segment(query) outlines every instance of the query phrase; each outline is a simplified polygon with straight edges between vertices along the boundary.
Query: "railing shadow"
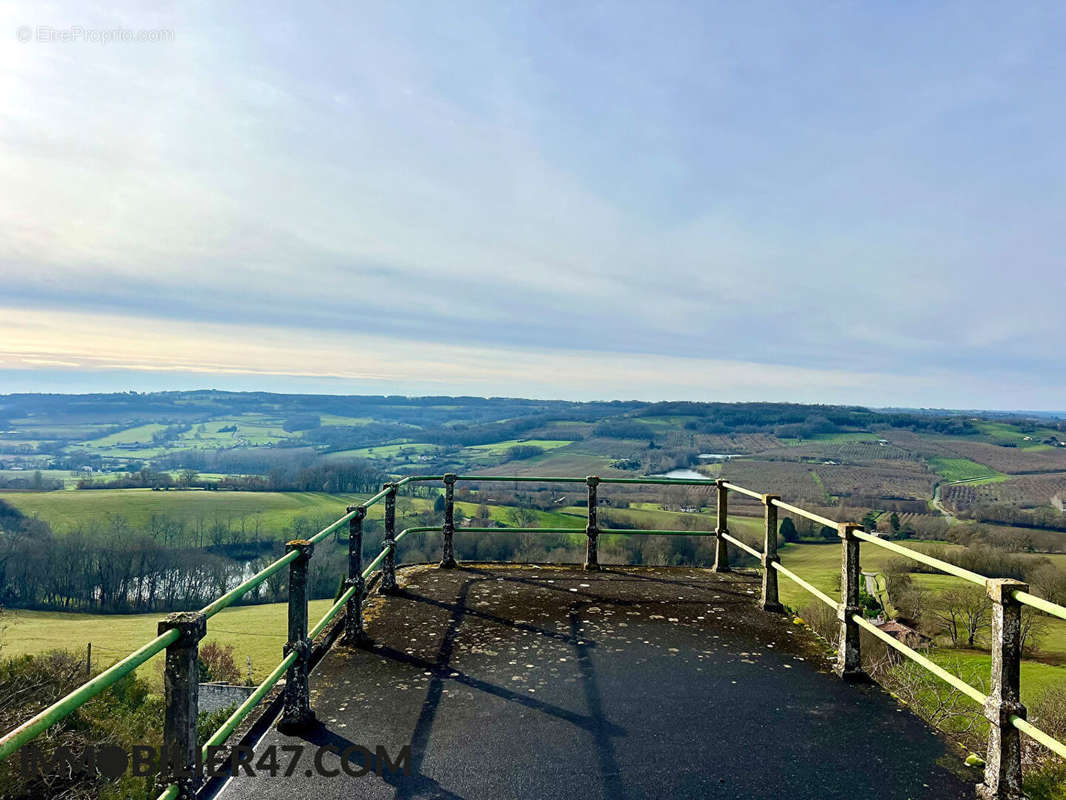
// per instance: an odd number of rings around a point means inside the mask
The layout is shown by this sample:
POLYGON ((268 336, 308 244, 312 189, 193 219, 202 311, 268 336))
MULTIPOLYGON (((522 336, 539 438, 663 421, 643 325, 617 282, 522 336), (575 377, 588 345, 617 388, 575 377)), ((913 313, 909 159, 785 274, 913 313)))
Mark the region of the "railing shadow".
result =
MULTIPOLYGON (((396 798, 422 796, 432 782, 422 774, 422 765, 430 743, 446 682, 452 682, 547 715, 580 729, 592 737, 606 796, 614 798, 625 795, 611 739, 627 735, 626 729, 610 722, 604 714, 600 694, 590 656, 596 645, 592 640, 579 634, 579 609, 595 602, 595 597, 578 602, 569 611, 569 633, 564 634, 526 623, 518 625, 506 618, 468 607, 468 597, 472 585, 489 579, 474 569, 465 569, 470 575, 462 582, 456 602, 448 603, 404 590, 395 598, 426 604, 449 612, 449 620, 433 662, 387 646, 374 646, 373 654, 431 673, 425 699, 411 736, 412 770, 415 780, 396 775, 391 782, 396 788, 396 798), (468 616, 503 626, 527 631, 574 648, 587 711, 581 714, 472 676, 454 667, 451 662, 461 623, 468 616)), ((539 587, 545 584, 530 581, 539 587)))

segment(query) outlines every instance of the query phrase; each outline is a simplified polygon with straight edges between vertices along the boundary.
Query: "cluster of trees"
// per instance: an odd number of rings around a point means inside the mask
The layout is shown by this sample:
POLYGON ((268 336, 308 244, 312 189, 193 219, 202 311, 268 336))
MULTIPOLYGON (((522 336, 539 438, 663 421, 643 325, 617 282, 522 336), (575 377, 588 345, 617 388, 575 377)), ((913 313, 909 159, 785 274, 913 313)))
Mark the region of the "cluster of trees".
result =
POLYGON ((779 523, 779 540, 786 543, 799 542, 817 542, 834 541, 838 539, 838 533, 836 529, 824 525, 820 525, 806 518, 786 516, 779 523))
POLYGON ((541 455, 545 452, 543 447, 531 445, 516 445, 507 449, 505 456, 505 460, 509 461, 516 460, 523 460, 535 457, 541 455))
POLYGON ((151 439, 153 444, 162 444, 179 438, 182 434, 191 430, 192 425, 188 423, 177 423, 179 424, 170 425, 152 434, 151 439))
MULTIPOLYGON (((88 520, 59 535, 44 521, 26 516, 0 500, 0 604, 11 607, 116 612, 165 611, 199 608, 282 554, 284 540, 309 537, 331 522, 332 518, 296 518, 286 530, 263 532, 258 518, 197 520, 192 524, 164 515, 152 515, 143 526, 134 526, 122 516, 88 520)), ((312 590, 316 597, 333 597, 339 576, 345 572, 343 549, 326 543, 316 551, 310 572, 312 590)), ((248 603, 283 599, 286 573, 282 571, 243 600, 248 603)), ((380 522, 367 520, 368 547, 381 541, 380 522)))
POLYGON ((593 434, 598 437, 650 441, 654 438, 653 430, 648 424, 632 418, 615 418, 602 421, 593 428, 593 434))
POLYGON ((974 434, 978 432, 968 417, 946 414, 930 414, 899 412, 887 413, 875 412, 862 407, 818 406, 783 403, 721 403, 665 402, 650 405, 638 412, 638 416, 682 416, 697 417, 684 424, 687 430, 709 434, 746 433, 768 433, 788 437, 892 427, 954 435, 974 434))
POLYGON ((288 432, 304 431, 321 427, 321 419, 318 414, 310 413, 300 413, 289 417, 282 423, 282 429, 288 432))
POLYGON ((62 489, 64 485, 61 480, 43 477, 42 472, 38 470, 31 473, 27 472, 24 476, 10 477, 0 477, 0 489, 26 489, 40 491, 48 491, 62 489))
POLYGON ((77 483, 78 489, 151 488, 155 489, 184 488, 198 488, 210 490, 275 491, 310 491, 335 493, 375 492, 386 478, 385 474, 370 462, 359 460, 330 460, 319 459, 311 461, 293 460, 273 466, 266 475, 228 475, 217 481, 204 479, 193 469, 185 468, 175 477, 168 473, 147 468, 106 479, 84 478, 77 483))
POLYGON ((1066 514, 1051 505, 1033 509, 1025 509, 1011 505, 987 503, 976 505, 971 508, 959 511, 958 515, 964 518, 1005 525, 1061 531, 1066 531, 1066 514))
POLYGON ((314 449, 310 447, 277 448, 273 447, 257 447, 213 450, 191 450, 167 454, 155 459, 153 463, 161 470, 192 469, 196 471, 226 474, 265 474, 273 470, 293 472, 314 464, 318 457, 314 449))

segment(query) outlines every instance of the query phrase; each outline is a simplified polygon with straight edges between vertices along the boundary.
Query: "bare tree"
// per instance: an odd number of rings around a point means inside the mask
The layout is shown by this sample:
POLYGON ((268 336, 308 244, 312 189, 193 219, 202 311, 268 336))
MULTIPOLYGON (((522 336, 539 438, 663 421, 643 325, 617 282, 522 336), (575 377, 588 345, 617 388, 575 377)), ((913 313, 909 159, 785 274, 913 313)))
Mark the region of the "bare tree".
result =
POLYGON ((1036 610, 1026 606, 1022 608, 1020 642, 1022 652, 1027 655, 1031 655, 1039 650, 1039 643, 1047 632, 1047 621, 1045 616, 1036 610))
POLYGON ((968 647, 973 648, 978 634, 990 625, 990 605, 985 593, 977 588, 969 586, 946 590, 931 605, 931 614, 936 623, 937 632, 948 635, 953 647, 957 647, 964 636, 968 647))

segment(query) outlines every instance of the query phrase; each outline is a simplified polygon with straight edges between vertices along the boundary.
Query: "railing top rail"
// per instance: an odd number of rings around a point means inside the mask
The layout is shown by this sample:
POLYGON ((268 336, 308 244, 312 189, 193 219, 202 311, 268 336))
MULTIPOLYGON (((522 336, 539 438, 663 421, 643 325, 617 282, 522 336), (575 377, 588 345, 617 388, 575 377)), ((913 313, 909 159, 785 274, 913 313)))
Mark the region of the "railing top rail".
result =
POLYGON ((760 493, 727 481, 723 481, 722 484, 727 489, 739 492, 746 495, 759 500, 762 500, 764 495, 760 493))
MULTIPOLYGON (((609 477, 597 477, 600 484, 656 485, 707 486, 713 487, 717 485, 717 480, 708 478, 702 479, 652 477, 631 478, 609 477)), ((586 483, 587 477, 559 476, 511 476, 489 475, 457 475, 456 480, 475 482, 482 481, 505 482, 556 483, 586 483)))
POLYGON ((1066 619, 1066 608, 1024 591, 1018 590, 1014 590, 1012 594, 1015 600, 1044 612, 1062 619, 1066 619))
POLYGON ((800 507, 790 504, 779 499, 773 499, 773 505, 777 507, 832 528, 836 528, 840 523, 837 521, 808 511, 800 507))
POLYGON ((903 555, 949 574, 979 585, 985 585, 987 580, 984 576, 942 560, 897 544, 888 540, 860 531, 855 531, 854 536, 859 539, 903 555))

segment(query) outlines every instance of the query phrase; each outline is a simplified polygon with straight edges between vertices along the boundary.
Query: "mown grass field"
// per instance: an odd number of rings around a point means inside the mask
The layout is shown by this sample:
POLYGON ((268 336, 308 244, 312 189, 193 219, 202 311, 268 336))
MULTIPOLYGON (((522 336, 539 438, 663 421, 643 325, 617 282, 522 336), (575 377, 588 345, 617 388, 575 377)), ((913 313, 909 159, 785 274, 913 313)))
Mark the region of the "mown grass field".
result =
POLYGON ((1036 450, 1048 450, 1051 446, 1040 443, 1047 438, 1062 438, 1062 433, 1054 429, 1048 428, 1037 428, 1031 432, 1024 432, 1017 426, 1006 423, 984 421, 973 423, 983 434, 992 438, 995 443, 1013 443, 1017 448, 1036 450))
POLYGON ((110 516, 121 515, 136 525, 144 525, 153 514, 165 515, 191 523, 199 520, 258 518, 265 528, 281 530, 289 526, 295 517, 326 514, 341 516, 347 506, 363 497, 303 492, 217 492, 197 490, 153 491, 149 489, 118 489, 114 490, 84 490, 35 493, 21 492, 0 492, 0 498, 29 516, 40 517, 58 531, 68 530, 79 523, 90 519, 105 520, 110 516))
MULTIPOLYGON (((4 613, 0 635, 0 657, 34 654, 54 649, 68 649, 84 655, 87 643, 92 642, 94 667, 106 667, 138 648, 156 636, 158 621, 165 615, 161 613, 121 615, 9 610, 4 613)), ((222 644, 234 644, 236 662, 244 673, 247 658, 251 657, 253 680, 263 680, 282 658, 282 648, 286 638, 287 603, 276 603, 225 609, 209 620, 206 642, 217 641, 222 644)), ((162 686, 163 659, 160 655, 139 668, 138 674, 158 689, 162 686)), ((310 619, 315 623, 332 605, 332 600, 315 600, 310 603, 310 619)))
POLYGON ((984 465, 965 458, 934 457, 929 459, 929 464, 935 472, 947 481, 970 481, 993 482, 1003 481, 1007 479, 1006 475, 984 465))
POLYGON ((508 449, 518 446, 532 446, 539 447, 547 451, 574 444, 569 440, 529 439, 531 440, 506 440, 490 444, 471 446, 463 449, 463 454, 476 455, 490 455, 501 456, 505 454, 508 449))
POLYGON ((101 438, 88 441, 84 443, 87 449, 108 448, 120 444, 151 443, 153 435, 165 429, 164 425, 156 423, 135 426, 101 438))
MULTIPOLYGON (((1050 691, 1061 691, 1066 684, 1066 667, 1052 665, 1032 660, 1023 660, 1021 667, 1021 690, 1023 703, 1030 705, 1044 693, 1050 691)), ((965 675, 970 671, 984 679, 979 682, 975 680, 973 685, 983 692, 988 693, 988 677, 991 673, 991 658, 989 654, 974 650, 936 649, 931 656, 933 661, 954 674, 965 675)))

